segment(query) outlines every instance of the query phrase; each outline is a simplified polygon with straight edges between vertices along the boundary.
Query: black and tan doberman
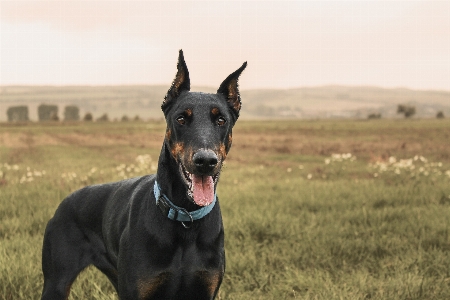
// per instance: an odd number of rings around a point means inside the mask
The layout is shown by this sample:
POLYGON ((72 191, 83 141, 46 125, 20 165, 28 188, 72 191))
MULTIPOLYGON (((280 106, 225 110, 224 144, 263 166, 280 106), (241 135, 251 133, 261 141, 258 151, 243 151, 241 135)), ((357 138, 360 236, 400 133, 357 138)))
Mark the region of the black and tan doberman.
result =
POLYGON ((121 299, 215 299, 225 272, 224 231, 216 190, 221 168, 232 143, 232 129, 239 115, 241 102, 238 86, 238 79, 246 63, 224 80, 215 94, 196 92, 190 92, 190 78, 183 54, 180 49, 176 76, 161 106, 167 122, 167 127, 156 174, 110 183, 88 186, 69 195, 59 206, 46 228, 43 244, 42 263, 44 278, 43 299, 67 299, 72 283, 80 272, 89 265, 94 265, 109 278, 121 299))

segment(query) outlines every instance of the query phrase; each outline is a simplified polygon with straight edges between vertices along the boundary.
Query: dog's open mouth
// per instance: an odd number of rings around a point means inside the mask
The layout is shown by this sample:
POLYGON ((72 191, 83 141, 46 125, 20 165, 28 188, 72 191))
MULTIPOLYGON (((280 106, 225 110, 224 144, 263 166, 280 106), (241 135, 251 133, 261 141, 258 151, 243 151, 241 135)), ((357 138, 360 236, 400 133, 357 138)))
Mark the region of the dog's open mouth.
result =
POLYGON ((206 206, 210 204, 214 201, 215 187, 219 177, 220 172, 217 173, 211 176, 203 175, 198 175, 188 172, 182 163, 179 163, 180 171, 182 177, 186 184, 188 188, 188 195, 194 203, 200 206, 206 206))

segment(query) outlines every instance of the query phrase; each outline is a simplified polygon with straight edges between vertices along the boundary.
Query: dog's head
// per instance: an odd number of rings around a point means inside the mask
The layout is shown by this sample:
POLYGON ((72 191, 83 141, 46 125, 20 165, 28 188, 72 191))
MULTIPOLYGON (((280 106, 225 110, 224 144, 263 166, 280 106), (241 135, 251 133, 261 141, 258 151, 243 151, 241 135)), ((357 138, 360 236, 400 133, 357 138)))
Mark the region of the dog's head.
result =
POLYGON ((178 71, 172 85, 166 95, 161 107, 166 118, 167 126, 165 140, 166 147, 170 150, 171 155, 178 165, 179 175, 186 186, 188 197, 196 204, 200 206, 209 205, 213 200, 222 165, 231 146, 232 140, 232 128, 239 116, 241 101, 238 86, 238 78, 246 66, 246 62, 237 70, 231 74, 224 80, 215 94, 195 92, 190 92, 190 84, 189 73, 184 58, 182 50, 180 50, 177 67, 178 71))

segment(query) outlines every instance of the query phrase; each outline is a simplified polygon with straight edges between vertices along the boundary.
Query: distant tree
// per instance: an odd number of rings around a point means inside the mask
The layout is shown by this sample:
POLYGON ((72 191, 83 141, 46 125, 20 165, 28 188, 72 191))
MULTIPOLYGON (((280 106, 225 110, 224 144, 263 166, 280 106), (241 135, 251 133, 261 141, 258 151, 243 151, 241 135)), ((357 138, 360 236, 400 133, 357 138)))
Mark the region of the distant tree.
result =
POLYGON ((29 121, 28 111, 28 107, 26 106, 14 106, 8 108, 7 113, 8 121, 11 122, 20 122, 29 121))
POLYGON ((54 105, 53 105, 42 104, 38 106, 38 115, 39 121, 57 121, 59 120, 58 113, 58 106, 54 105))
POLYGON ((136 115, 133 120, 133 121, 137 122, 142 120, 140 118, 139 115, 136 115))
POLYGON ((67 121, 79 121, 80 119, 79 112, 79 108, 76 106, 66 106, 64 112, 64 120, 67 121))
POLYGON ((97 121, 104 122, 108 122, 109 120, 109 118, 107 114, 106 113, 104 114, 98 118, 97 117, 97 121))
POLYGON ((87 112, 83 118, 83 120, 89 122, 93 121, 93 116, 92 114, 88 112, 88 114, 87 112))
POLYGON ((372 113, 368 115, 368 119, 381 119, 381 113, 372 113))
POLYGON ((440 119, 445 118, 444 113, 441 111, 439 111, 436 116, 436 118, 440 119))
POLYGON ((404 114, 405 118, 408 118, 412 116, 416 113, 416 109, 415 106, 405 105, 398 105, 397 113, 399 113, 404 114))
POLYGON ((123 115, 121 119, 122 122, 128 122, 129 120, 128 116, 127 115, 123 115))

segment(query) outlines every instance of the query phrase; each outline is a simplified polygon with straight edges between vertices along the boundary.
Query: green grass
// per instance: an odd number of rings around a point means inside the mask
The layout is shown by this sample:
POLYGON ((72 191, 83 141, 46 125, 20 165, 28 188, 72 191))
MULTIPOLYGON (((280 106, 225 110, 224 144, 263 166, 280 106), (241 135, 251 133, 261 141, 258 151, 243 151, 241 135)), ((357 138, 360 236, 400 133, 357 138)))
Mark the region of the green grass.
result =
MULTIPOLYGON (((224 220, 227 268, 219 299, 450 299, 450 169, 449 120, 381 121, 272 121, 238 122, 234 131, 233 146, 223 171, 218 191, 224 220), (351 153, 356 159, 333 157, 332 153, 351 153), (400 159, 411 159, 410 165, 399 163, 400 159)), ((71 192, 87 184, 104 182, 153 172, 164 134, 164 122, 144 123, 65 124, 60 126, 33 124, 22 126, 0 125, 0 240, 0 299, 37 299, 40 295, 43 280, 40 267, 42 238, 46 223, 62 199, 71 192), (144 164, 134 159, 149 153, 144 164)), ((113 288, 104 276, 93 268, 87 268, 73 285, 70 299, 117 299, 113 288)))

